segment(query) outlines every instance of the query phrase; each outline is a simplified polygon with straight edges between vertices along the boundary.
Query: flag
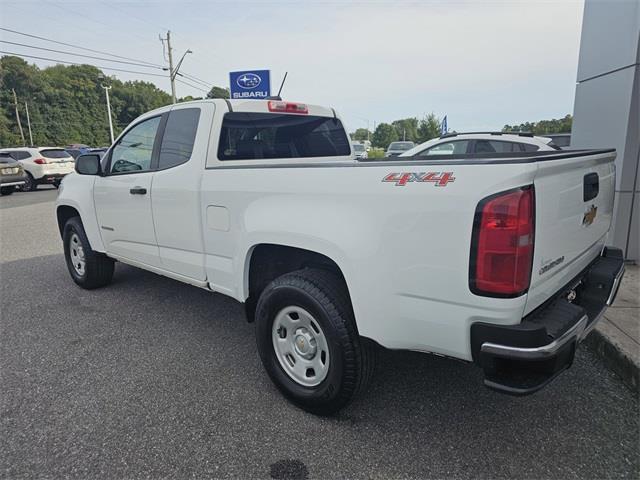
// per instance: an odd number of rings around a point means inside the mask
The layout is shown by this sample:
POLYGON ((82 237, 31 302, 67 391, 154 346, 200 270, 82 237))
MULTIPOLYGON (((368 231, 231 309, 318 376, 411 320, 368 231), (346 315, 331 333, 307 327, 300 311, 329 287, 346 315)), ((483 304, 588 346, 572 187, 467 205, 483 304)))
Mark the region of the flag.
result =
POLYGON ((446 134, 448 130, 447 121, 447 116, 445 115, 442 121, 441 126, 441 135, 445 135, 446 134))

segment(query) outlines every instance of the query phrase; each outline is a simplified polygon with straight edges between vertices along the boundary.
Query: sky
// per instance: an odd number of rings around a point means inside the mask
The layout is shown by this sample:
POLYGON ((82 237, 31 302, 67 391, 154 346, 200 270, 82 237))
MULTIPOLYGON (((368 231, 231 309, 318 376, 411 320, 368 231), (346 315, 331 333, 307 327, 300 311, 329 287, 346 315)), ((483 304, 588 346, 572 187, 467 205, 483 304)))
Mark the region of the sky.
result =
MULTIPOLYGON (((441 117, 447 114, 449 130, 499 130, 505 125, 560 117, 573 112, 583 1, 565 0, 387 1, 297 1, 63 0, 0 0, 0 23, 1 27, 155 64, 166 65, 159 36, 170 30, 175 58, 192 49, 180 70, 209 84, 228 86, 230 70, 270 69, 273 94, 285 73, 289 72, 282 96, 288 100, 331 106, 341 114, 350 131, 406 117, 422 117, 432 112, 441 117)), ((105 70, 123 80, 147 80, 170 92, 169 80, 162 70, 71 56, 7 43, 6 41, 90 55, 103 56, 0 30, 0 50, 74 62, 153 73, 159 77, 105 70)), ((202 96, 205 92, 178 82, 177 96, 202 96)), ((41 67, 56 64, 52 61, 25 59, 41 67)))

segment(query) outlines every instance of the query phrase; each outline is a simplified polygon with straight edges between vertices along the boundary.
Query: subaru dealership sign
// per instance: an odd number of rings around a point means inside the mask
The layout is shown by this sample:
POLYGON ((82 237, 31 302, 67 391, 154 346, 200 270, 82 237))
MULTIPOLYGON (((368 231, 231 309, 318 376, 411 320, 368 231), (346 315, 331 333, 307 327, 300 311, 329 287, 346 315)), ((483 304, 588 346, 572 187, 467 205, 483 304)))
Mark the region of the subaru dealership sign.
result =
POLYGON ((230 72, 230 91, 231 99, 264 99, 270 96, 270 70, 252 70, 250 71, 230 72))

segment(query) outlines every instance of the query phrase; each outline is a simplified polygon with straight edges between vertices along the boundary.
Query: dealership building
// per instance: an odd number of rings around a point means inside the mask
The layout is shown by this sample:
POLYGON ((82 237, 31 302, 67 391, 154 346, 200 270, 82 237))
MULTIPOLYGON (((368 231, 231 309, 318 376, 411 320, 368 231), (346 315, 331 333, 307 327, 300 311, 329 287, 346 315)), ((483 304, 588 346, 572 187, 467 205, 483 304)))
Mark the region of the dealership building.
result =
POLYGON ((640 2, 636 0, 603 1, 599 0, 585 0, 572 133, 571 148, 592 148, 615 147, 617 151, 614 223, 610 242, 624 250, 627 259, 638 262, 640 255, 640 168, 640 2))

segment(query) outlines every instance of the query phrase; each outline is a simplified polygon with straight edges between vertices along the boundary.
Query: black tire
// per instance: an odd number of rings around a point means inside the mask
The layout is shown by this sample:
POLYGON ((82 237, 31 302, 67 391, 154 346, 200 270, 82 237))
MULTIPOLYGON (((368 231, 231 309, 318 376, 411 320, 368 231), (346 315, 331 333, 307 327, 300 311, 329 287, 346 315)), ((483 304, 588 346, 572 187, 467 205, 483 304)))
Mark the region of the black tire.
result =
POLYGON ((315 414, 324 415, 334 414, 347 405, 365 389, 371 378, 374 367, 377 346, 369 340, 359 337, 345 282, 333 273, 319 269, 308 268, 283 275, 270 283, 261 294, 257 303, 255 318, 257 347, 263 364, 271 379, 286 397, 305 410, 315 414), (300 307, 309 312, 320 325, 328 344, 330 361, 326 377, 316 386, 310 387, 302 385, 291 378, 282 367, 273 346, 272 329, 275 318, 282 309, 290 306, 300 307))
POLYGON ((57 189, 59 189, 59 188, 61 182, 61 180, 55 180, 52 185, 57 189))
POLYGON ((15 191, 15 186, 10 186, 6 187, 1 187, 0 190, 0 195, 5 196, 13 194, 15 191))
POLYGON ((22 191, 25 192, 33 191, 37 189, 37 183, 29 172, 26 172, 25 183, 21 188, 22 191))
POLYGON ((92 250, 83 227, 80 217, 72 217, 66 222, 63 232, 63 239, 65 259, 70 275, 76 284, 85 289, 95 289, 106 285, 110 283, 112 279, 114 271, 114 260, 101 253, 92 250), (84 270, 82 274, 77 271, 73 264, 71 252, 72 252, 71 242, 74 234, 77 236, 83 251, 85 260, 84 270))

